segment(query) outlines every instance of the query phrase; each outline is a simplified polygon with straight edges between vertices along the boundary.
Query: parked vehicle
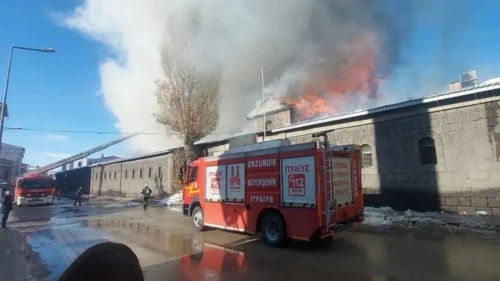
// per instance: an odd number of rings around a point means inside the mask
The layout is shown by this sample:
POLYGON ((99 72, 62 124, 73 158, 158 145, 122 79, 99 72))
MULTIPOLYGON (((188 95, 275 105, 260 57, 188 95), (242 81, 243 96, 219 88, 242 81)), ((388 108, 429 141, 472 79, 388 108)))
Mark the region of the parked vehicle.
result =
POLYGON ((26 205, 53 204, 53 200, 55 195, 55 181, 52 177, 44 175, 36 175, 33 174, 18 178, 15 183, 14 202, 19 208, 26 205))
POLYGON ((207 227, 211 227, 248 233, 262 233, 262 238, 271 246, 282 246, 287 239, 310 241, 316 239, 321 239, 360 223, 364 220, 364 213, 361 183, 360 159, 357 146, 331 147, 325 133, 313 135, 313 138, 324 137, 324 141, 293 145, 288 140, 270 141, 231 149, 218 156, 198 158, 182 170, 184 183, 183 196, 184 201, 183 214, 191 217, 195 228, 200 231, 207 227))

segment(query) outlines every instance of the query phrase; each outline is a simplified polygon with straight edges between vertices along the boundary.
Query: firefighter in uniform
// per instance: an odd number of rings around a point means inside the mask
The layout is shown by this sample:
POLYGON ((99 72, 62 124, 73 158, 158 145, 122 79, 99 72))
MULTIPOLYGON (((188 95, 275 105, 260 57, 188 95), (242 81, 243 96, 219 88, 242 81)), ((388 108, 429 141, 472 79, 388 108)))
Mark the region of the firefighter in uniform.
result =
POLYGON ((148 201, 152 192, 152 190, 148 187, 147 183, 142 190, 141 193, 143 196, 144 200, 144 204, 147 205, 148 203, 148 201))

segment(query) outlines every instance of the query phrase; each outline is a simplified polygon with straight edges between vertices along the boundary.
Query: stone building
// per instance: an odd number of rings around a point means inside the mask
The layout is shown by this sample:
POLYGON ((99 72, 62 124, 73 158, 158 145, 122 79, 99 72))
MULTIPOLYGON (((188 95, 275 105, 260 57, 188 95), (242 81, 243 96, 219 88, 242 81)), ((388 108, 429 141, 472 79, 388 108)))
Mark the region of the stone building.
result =
MULTIPOLYGON (((366 206, 390 206, 397 209, 407 209, 433 211, 443 210, 455 212, 474 213, 478 211, 485 211, 491 214, 500 214, 500 83, 493 83, 443 94, 380 107, 368 110, 286 126, 267 133, 266 140, 288 138, 295 144, 312 141, 311 133, 334 130, 328 134, 335 145, 356 144, 361 145, 363 184, 366 206)), ((261 132, 258 141, 262 140, 261 132)))
POLYGON ((22 164, 25 152, 25 148, 18 146, 5 143, 1 143, 0 158, 9 161, 3 161, 3 166, 10 161, 12 164, 9 169, 9 174, 7 175, 4 174, 0 175, 1 178, 7 181, 13 181, 22 174, 22 164))
MULTIPOLYGON (((180 150, 181 148, 172 149, 128 158, 121 158, 104 162, 95 163, 86 167, 81 167, 56 173, 56 188, 62 192, 71 194, 75 192, 77 188, 81 186, 86 194, 90 194, 97 196, 140 197, 140 192, 146 183, 153 191, 153 196, 157 198, 169 195, 173 192, 172 186, 172 182, 178 174, 174 164, 174 153, 180 150)), ((256 142, 256 136, 252 133, 232 136, 228 138, 203 140, 197 143, 198 155, 203 156, 209 156, 219 154, 232 147, 237 147, 256 142)))
POLYGON ((14 163, 13 161, 1 158, 0 159, 0 180, 7 182, 10 182, 11 176, 11 172, 14 165, 14 163))
POLYGON ((276 100, 266 100, 265 104, 257 107, 251 112, 247 116, 247 120, 251 121, 251 127, 253 132, 262 132, 265 123, 266 132, 267 131, 280 128, 291 125, 293 122, 293 107, 289 105, 280 102, 276 100), (264 124, 264 111, 266 115, 264 124))
MULTIPOLYGON (((365 204, 369 206, 389 206, 399 210, 444 211, 473 213, 481 211, 500 216, 500 81, 471 88, 458 90, 438 95, 351 113, 293 124, 293 108, 279 103, 270 104, 266 116, 268 124, 266 140, 281 139, 290 139, 292 143, 312 142, 312 133, 323 131, 334 131, 327 134, 335 145, 357 144, 361 146, 362 169, 365 204)), ((97 195, 138 196, 141 188, 147 182, 157 195, 165 189, 165 185, 176 171, 171 172, 171 150, 142 156, 102 163, 91 167, 91 193, 97 195)), ((216 155, 227 149, 263 140, 263 113, 260 108, 247 115, 257 134, 246 134, 225 139, 199 143, 204 155, 216 155)))
POLYGON ((177 150, 175 149, 134 157, 114 160, 106 162, 91 165, 90 194, 97 196, 139 197, 142 189, 146 183, 153 191, 153 196, 160 197, 172 193, 170 186, 172 173, 171 170, 173 158, 172 154, 177 150))

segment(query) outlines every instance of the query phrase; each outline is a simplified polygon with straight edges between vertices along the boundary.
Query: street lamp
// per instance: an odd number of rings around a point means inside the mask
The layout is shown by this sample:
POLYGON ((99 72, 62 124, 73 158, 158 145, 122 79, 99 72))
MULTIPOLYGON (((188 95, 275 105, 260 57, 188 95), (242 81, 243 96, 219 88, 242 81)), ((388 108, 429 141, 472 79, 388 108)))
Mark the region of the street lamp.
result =
POLYGON ((10 78, 11 65, 12 63, 13 53, 15 49, 29 51, 33 51, 47 53, 53 53, 56 51, 52 48, 30 48, 18 46, 12 46, 10 51, 10 55, 9 57, 7 73, 3 100, 1 107, 0 114, 0 150, 1 152, 1 147, 3 134, 4 122, 4 118, 8 93, 9 82, 10 78))

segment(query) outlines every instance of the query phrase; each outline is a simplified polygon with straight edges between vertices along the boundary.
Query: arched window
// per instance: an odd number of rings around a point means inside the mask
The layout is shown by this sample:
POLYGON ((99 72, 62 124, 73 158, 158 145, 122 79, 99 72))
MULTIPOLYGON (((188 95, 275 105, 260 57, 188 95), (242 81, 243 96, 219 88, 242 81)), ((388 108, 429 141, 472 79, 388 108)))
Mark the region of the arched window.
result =
POLYGON ((371 147, 368 145, 362 145, 360 149, 361 155, 361 167, 363 168, 367 167, 371 167, 373 166, 372 153, 371 147))
POLYGON ((265 124, 266 130, 267 131, 272 129, 272 122, 271 120, 267 120, 265 124))
POLYGON ((422 138, 419 143, 420 161, 422 165, 431 164, 437 164, 437 158, 435 145, 435 141, 431 138, 425 137, 427 138, 422 138))

